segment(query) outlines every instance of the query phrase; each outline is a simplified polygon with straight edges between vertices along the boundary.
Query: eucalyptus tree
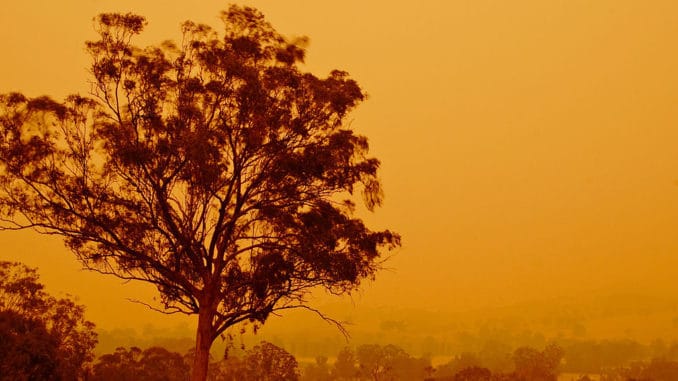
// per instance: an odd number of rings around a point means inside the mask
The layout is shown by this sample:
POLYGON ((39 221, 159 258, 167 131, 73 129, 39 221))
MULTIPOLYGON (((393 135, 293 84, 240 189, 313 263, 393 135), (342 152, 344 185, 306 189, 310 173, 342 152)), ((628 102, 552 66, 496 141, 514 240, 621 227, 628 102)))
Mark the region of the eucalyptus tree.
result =
POLYGON ((199 315, 192 380, 205 380, 211 343, 230 327, 243 322, 263 323, 272 312, 292 308, 309 308, 305 296, 317 286, 338 294, 350 292, 379 269, 384 251, 399 246, 400 236, 388 230, 373 231, 354 213, 358 194, 370 211, 380 204, 383 195, 377 175, 379 160, 368 155, 368 140, 350 129, 345 118, 366 97, 360 87, 346 72, 334 70, 324 79, 302 70, 306 40, 283 38, 256 9, 234 6, 221 13, 223 31, 192 22, 183 23, 181 43, 168 42, 142 48, 131 42, 146 26, 145 18, 132 14, 101 14, 96 18, 99 40, 86 42, 91 59, 91 95, 71 95, 61 103, 46 97, 29 98, 16 92, 0 96, 0 211, 5 229, 33 228, 42 233, 59 235, 86 268, 123 278, 153 283, 159 292, 162 311, 199 315))

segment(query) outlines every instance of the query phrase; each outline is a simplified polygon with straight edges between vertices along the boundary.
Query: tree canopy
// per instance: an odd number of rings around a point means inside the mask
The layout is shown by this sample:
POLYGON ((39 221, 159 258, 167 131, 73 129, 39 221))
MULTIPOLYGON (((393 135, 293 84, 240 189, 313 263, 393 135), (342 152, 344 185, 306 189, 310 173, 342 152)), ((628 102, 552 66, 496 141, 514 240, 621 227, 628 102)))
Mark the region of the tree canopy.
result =
POLYGON ((247 350, 242 357, 230 355, 225 356, 225 358, 214 364, 210 369, 210 375, 208 379, 211 381, 234 381, 247 380, 270 381, 295 381, 299 380, 300 374, 297 361, 295 357, 284 349, 266 341, 262 341, 257 345, 247 350))
POLYGON ((0 380, 76 380, 84 375, 88 364, 93 358, 93 350, 97 342, 97 336, 94 330, 94 324, 84 319, 84 307, 77 304, 70 298, 55 298, 44 291, 44 285, 39 282, 39 277, 36 270, 15 262, 0 261, 0 380))
POLYGON ((134 347, 127 349, 119 346, 113 353, 103 354, 93 367, 91 381, 133 381, 137 380, 152 381, 185 381, 189 374, 189 366, 185 363, 181 354, 169 351, 160 347, 152 347, 144 350, 134 347))
POLYGON ((233 6, 222 13, 223 34, 202 23, 184 22, 182 43, 167 42, 143 48, 132 44, 133 37, 144 31, 145 18, 131 14, 101 14, 96 19, 100 40, 86 42, 92 61, 91 96, 71 95, 62 103, 46 97, 29 98, 18 93, 0 95, 0 212, 5 229, 33 228, 43 233, 61 235, 70 249, 89 270, 156 284, 164 312, 199 314, 194 380, 204 380, 210 344, 228 328, 243 321, 263 322, 274 310, 308 307, 304 298, 314 286, 339 294, 349 292, 379 269, 383 250, 399 246, 400 236, 388 230, 372 231, 355 214, 355 193, 359 191, 368 210, 380 205, 382 193, 377 174, 379 160, 368 156, 368 141, 345 125, 348 113, 366 98, 360 86, 344 72, 334 70, 325 79, 300 70, 306 39, 285 39, 254 8, 233 6))

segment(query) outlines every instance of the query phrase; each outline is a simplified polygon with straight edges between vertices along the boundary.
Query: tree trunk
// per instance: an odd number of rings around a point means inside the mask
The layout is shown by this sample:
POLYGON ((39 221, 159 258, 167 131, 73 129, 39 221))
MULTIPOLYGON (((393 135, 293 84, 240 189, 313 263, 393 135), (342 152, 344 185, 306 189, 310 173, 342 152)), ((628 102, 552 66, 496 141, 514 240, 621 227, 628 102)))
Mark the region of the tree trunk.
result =
POLYGON ((202 308, 198 315, 198 325, 196 339, 195 355, 194 360, 191 378, 191 381, 205 381, 207 378, 207 374, 209 362, 210 350, 212 343, 212 319, 213 317, 208 308, 202 308))

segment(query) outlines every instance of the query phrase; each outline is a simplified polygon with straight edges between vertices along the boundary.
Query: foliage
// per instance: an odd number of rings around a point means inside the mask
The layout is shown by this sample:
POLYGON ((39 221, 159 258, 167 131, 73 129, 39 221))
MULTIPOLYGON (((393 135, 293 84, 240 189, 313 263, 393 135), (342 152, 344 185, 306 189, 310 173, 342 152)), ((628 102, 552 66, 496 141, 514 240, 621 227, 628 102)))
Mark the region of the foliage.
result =
POLYGON ((93 350, 97 342, 97 336, 94 330, 94 324, 84 319, 84 307, 77 304, 70 298, 55 298, 44 291, 44 285, 39 282, 39 277, 36 270, 16 262, 0 261, 0 337, 0 367, 3 375, 13 374, 8 369, 24 374, 28 379, 63 380, 75 380, 83 377, 89 362, 93 359, 93 350))
POLYGON ((295 381, 299 379, 299 374, 298 363, 294 356, 283 349, 269 342, 263 341, 261 343, 246 351, 245 355, 241 358, 234 356, 228 356, 223 360, 210 366, 210 381, 234 381, 238 380, 249 381, 295 381))
POLYGON ((276 345, 263 341, 260 344, 249 350, 247 352, 244 358, 244 363, 247 373, 251 380, 273 381, 273 380, 288 381, 294 381, 298 380, 298 364, 294 356, 276 345))
POLYGON ((414 375, 409 375, 403 374, 412 371, 409 363, 414 360, 410 355, 401 348, 394 345, 387 345, 383 346, 375 345, 362 345, 357 348, 356 353, 361 375, 367 379, 378 381, 379 380, 387 380, 395 378, 400 379, 423 379, 426 365, 423 363, 419 370, 422 374, 414 375))
POLYGON ((240 357, 234 356, 229 356, 218 362, 210 364, 208 378, 209 381, 237 381, 246 380, 246 376, 247 372, 244 363, 240 357))
POLYGON ((116 349, 113 353, 102 355, 94 366, 90 381, 133 381, 137 380, 152 381, 185 381, 189 374, 189 365, 184 362, 182 355, 172 352, 160 347, 152 347, 144 350, 134 347, 127 349, 121 347, 116 349))
POLYGON ((59 103, 47 97, 30 98, 18 93, 0 95, 0 210, 6 229, 36 228, 39 232, 60 235, 77 257, 89 270, 156 284, 164 311, 199 315, 194 379, 205 379, 210 344, 229 327, 247 321, 263 323, 273 311, 290 308, 308 308, 304 299, 312 287, 323 287, 333 293, 348 293, 380 268, 382 250, 399 246, 399 236, 389 231, 371 231, 354 214, 354 192, 360 191, 369 210, 380 204, 383 195, 377 178, 378 160, 367 156, 368 140, 344 126, 348 113, 365 98, 363 91, 344 71, 332 71, 326 79, 299 70, 304 54, 305 39, 287 41, 253 8, 234 6, 220 15, 225 25, 221 35, 206 25, 185 22, 181 44, 170 42, 141 49, 130 41, 144 29, 145 18, 130 14, 101 14, 97 19, 98 40, 86 43, 92 58, 92 97, 73 95, 59 103))
POLYGON ((430 360, 425 358, 414 358, 402 349, 394 345, 384 345, 369 344, 360 346, 354 351, 348 347, 341 350, 326 379, 347 381, 352 380, 400 380, 423 379, 432 371, 430 360))
POLYGON ((58 342, 48 331, 44 322, 24 316, 13 311, 5 310, 0 312, 0 380, 9 381, 46 380, 44 381, 60 380, 57 376, 58 360, 58 342))
MULTIPOLYGON (((557 345, 550 345, 541 351, 528 347, 522 347, 515 351, 516 370, 509 372, 493 372, 482 365, 463 365, 478 363, 478 358, 469 353, 455 357, 447 364, 434 369, 428 358, 416 358, 397 346, 391 345, 362 345, 354 350, 348 347, 341 350, 332 364, 323 356, 316 357, 315 363, 306 364, 301 372, 294 356, 276 345, 264 341, 238 355, 227 354, 223 359, 209 364, 208 381, 255 381, 279 380, 322 381, 369 381, 377 380, 400 381, 418 380, 437 381, 534 381, 556 379, 562 351, 557 345), (459 367, 453 374, 445 370, 452 364, 459 367)), ((143 350, 133 347, 129 349, 121 348, 100 357, 95 365, 90 379, 94 381, 117 380, 141 380, 160 381, 185 380, 188 375, 192 352, 184 356, 156 347, 143 350)), ((615 377, 608 375, 603 378, 608 381, 625 381, 629 378, 643 377, 661 380, 672 378, 677 363, 667 360, 654 360, 650 363, 638 362, 615 373, 615 377)))
POLYGON ((355 353, 351 348, 345 346, 338 354, 332 370, 332 375, 335 379, 344 381, 345 380, 353 380, 359 373, 357 365, 357 361, 355 353))
MULTIPOLYGON (((513 368, 506 371, 496 371, 488 368, 484 360, 476 353, 466 352, 454 357, 447 363, 433 369, 427 359, 417 359, 393 345, 362 345, 356 350, 346 347, 339 352, 333 364, 328 364, 326 357, 319 357, 314 364, 306 364, 301 381, 325 381, 404 380, 423 379, 429 381, 524 381, 557 380, 560 372, 561 363, 571 355, 556 344, 549 344, 542 350, 529 347, 521 347, 513 351, 513 368), (397 357, 401 361, 392 361, 397 357)), ((618 347, 621 361, 608 368, 593 372, 580 372, 577 380, 586 381, 597 379, 604 381, 654 380, 658 381, 678 379, 678 361, 667 357, 675 354, 676 343, 660 346, 661 357, 656 357, 649 361, 625 362, 629 348, 634 348, 641 344, 623 341, 588 342, 576 341, 575 343, 586 343, 591 346, 602 345, 606 348, 618 347)), ((569 343, 567 348, 582 348, 569 343)), ((578 373, 576 370, 568 373, 578 373)))
POLYGON ((492 377, 492 373, 489 369, 476 366, 471 366, 463 369, 456 373, 453 379, 455 381, 490 381, 492 377))
POLYGON ((678 361, 670 360, 663 358, 654 358, 649 361, 637 361, 625 366, 608 369, 602 374, 601 381, 624 381, 628 380, 645 381, 668 381, 678 379, 678 361))
POLYGON ((533 381, 556 381, 560 364, 564 354, 562 348, 555 344, 549 344, 543 351, 539 351, 533 348, 527 347, 523 347, 516 349, 513 355, 515 366, 515 373, 518 379, 533 381))

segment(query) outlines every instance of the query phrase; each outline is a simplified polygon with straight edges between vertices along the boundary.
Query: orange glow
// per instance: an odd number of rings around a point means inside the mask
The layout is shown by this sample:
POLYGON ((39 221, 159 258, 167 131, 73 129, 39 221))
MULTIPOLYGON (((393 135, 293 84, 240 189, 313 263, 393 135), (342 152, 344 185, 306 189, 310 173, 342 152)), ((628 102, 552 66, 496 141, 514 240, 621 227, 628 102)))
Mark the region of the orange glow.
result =
MULTIPOLYGON (((585 300, 584 295, 649 295, 672 298, 677 295, 678 255, 678 107, 678 49, 678 3, 671 1, 640 2, 631 0, 571 1, 485 1, 369 2, 353 0, 336 3, 295 0, 282 2, 250 1, 245 3, 260 8, 278 30, 290 36, 307 35, 311 38, 306 68, 322 76, 335 67, 349 72, 371 96, 354 114, 352 126, 371 140, 371 153, 383 162, 381 173, 386 196, 384 207, 364 217, 375 229, 389 228, 403 235, 403 245, 372 284, 345 305, 360 311, 399 307, 454 312, 556 299, 585 300)), ((150 25, 140 41, 152 43, 179 36, 179 23, 186 19, 217 25, 217 12, 226 6, 222 1, 201 1, 199 6, 187 1, 73 0, 54 2, 29 0, 5 3, 0 18, 0 92, 21 91, 29 95, 49 94, 58 98, 72 92, 87 93, 87 58, 83 42, 94 37, 91 18, 103 11, 131 11, 147 17, 150 25)), ((152 299, 154 289, 80 271, 78 263, 57 240, 31 232, 1 233, 2 258, 37 266, 48 289, 77 295, 88 308, 88 317, 102 328, 168 326, 191 320, 163 316, 125 299, 152 299)), ((624 336, 634 322, 617 321, 613 324, 592 323, 587 333, 614 336, 624 336)), ((668 338, 678 337, 678 324, 661 326, 668 338)), ((632 327, 643 338, 657 334, 632 327)), ((321 295, 317 304, 334 301, 321 295)))

